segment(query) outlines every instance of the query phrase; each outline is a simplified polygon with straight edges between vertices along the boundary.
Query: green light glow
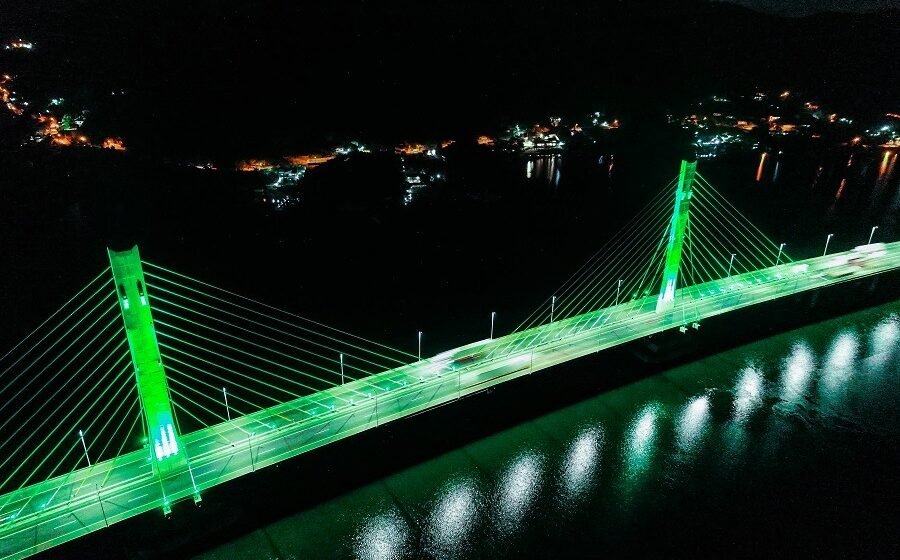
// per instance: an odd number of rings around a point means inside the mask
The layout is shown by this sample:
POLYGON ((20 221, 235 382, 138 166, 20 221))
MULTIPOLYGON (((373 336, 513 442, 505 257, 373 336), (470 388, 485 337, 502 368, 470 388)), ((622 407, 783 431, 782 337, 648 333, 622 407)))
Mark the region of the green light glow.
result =
POLYGON ((138 391, 149 433, 151 452, 164 493, 168 496, 183 495, 185 490, 193 491, 193 482, 185 488, 186 479, 182 475, 189 472, 188 462, 176 424, 168 386, 151 313, 149 298, 137 246, 122 252, 109 250, 109 256, 135 373, 138 391))
POLYGON ((688 223, 690 204, 696 168, 697 163, 682 160, 675 198, 675 203, 669 231, 666 252, 665 264, 657 307, 657 312, 669 311, 674 305, 674 300, 681 261, 683 243, 688 223))
MULTIPOLYGON (((656 314, 657 295, 636 299, 624 316, 613 313, 606 324, 592 320, 610 313, 606 308, 488 341, 481 341, 440 355, 288 401, 181 436, 179 442, 191 456, 198 490, 203 490, 330 443, 508 381, 682 324, 681 314, 656 314), (365 386, 386 389, 374 398, 350 400, 365 386), (466 362, 462 368, 453 364, 454 358, 480 352, 483 358, 466 362), (584 323, 598 325, 579 332, 571 326, 584 323), (513 349, 490 357, 491 347, 513 349)), ((145 451, 135 451, 2 496, 6 505, 0 511, 0 557, 20 558, 164 505, 176 499, 163 491, 151 469, 145 451), (98 491, 77 492, 81 487, 91 488, 97 478, 110 482, 98 491), (52 506, 37 511, 29 503, 44 503, 53 495, 52 506), (73 511, 78 511, 85 525, 69 524, 73 511)), ((831 278, 821 273, 828 270, 833 256, 812 258, 800 263, 785 264, 678 289, 679 296, 689 302, 689 319, 702 319, 794 294, 900 268, 900 242, 884 245, 884 254, 851 277, 831 278), (738 279, 746 285, 737 294, 727 288, 738 279)), ((640 416, 630 448, 633 477, 625 481, 626 486, 639 481, 654 423, 640 416)), ((736 413, 747 413, 750 401, 737 404, 736 413)))
MULTIPOLYGON (((364 377, 308 393, 297 375, 310 382, 318 380, 301 369, 325 358, 333 363, 314 370, 317 377, 344 354, 338 340, 323 341, 299 358, 301 338, 281 318, 267 317, 246 307, 234 306, 211 325, 213 307, 186 301, 174 283, 153 291, 173 298, 169 311, 157 310, 180 328, 160 333, 163 343, 158 343, 137 248, 109 254, 151 448, 122 454, 123 442, 116 456, 0 495, 0 558, 22 558, 158 507, 167 508, 177 500, 330 443, 544 369, 679 326, 795 294, 900 269, 900 242, 886 243, 866 257, 866 266, 838 275, 830 274, 859 250, 792 262, 778 262, 771 243, 760 243, 760 235, 747 228, 734 237, 744 257, 732 276, 721 279, 723 251, 736 251, 710 243, 723 239, 715 224, 737 215, 726 209, 717 217, 712 192, 701 179, 692 192, 693 165, 684 161, 671 223, 655 201, 646 210, 652 221, 653 237, 630 236, 636 247, 650 246, 649 267, 629 249, 611 255, 624 261, 615 274, 600 282, 605 291, 594 297, 594 281, 583 284, 580 273, 563 301, 557 300, 556 320, 491 340, 483 340, 401 366, 386 367, 364 377), (237 332, 260 336, 244 341, 243 351, 222 364, 223 341, 240 342, 237 332), (252 409, 246 414, 232 405, 229 420, 215 395, 227 384, 229 398, 252 409), (176 414, 191 416, 205 428, 181 434, 176 414), (658 296, 652 289, 664 272, 671 275, 671 298, 666 299, 668 282, 658 296), (685 249, 685 282, 678 280, 682 241, 685 249), (694 219, 687 218, 690 193, 697 194, 694 219), (677 297, 677 313, 658 313, 661 303, 670 307, 677 297), (636 294, 626 302, 618 300, 618 279, 624 279, 620 294, 636 294), (171 388, 161 359, 170 364, 171 388), (250 352, 269 352, 252 363, 250 352), (277 365, 291 376, 268 371, 277 365), (295 366, 283 367, 282 360, 290 359, 295 366), (563 315, 567 305, 577 312, 563 315), (252 320, 238 314, 252 311, 252 320), (196 413, 214 420, 207 424, 196 413), (264 327, 271 320, 280 327, 264 327), (764 260, 776 266, 757 265, 764 260)), ((99 396, 88 394, 69 408, 81 415, 75 425, 91 419, 99 424, 137 425, 135 402, 120 402, 128 387, 127 354, 115 345, 109 358, 89 378, 104 389, 99 396), (91 413, 88 395, 103 405, 98 414, 91 413)), ((625 447, 626 487, 639 483, 659 441, 660 408, 636 411, 632 434, 625 447)), ((709 400, 700 395, 677 418, 676 443, 684 454, 695 452, 703 442, 709 400)), ((761 386, 752 371, 742 377, 734 405, 734 424, 738 430, 756 408, 761 386)), ((574 482, 590 478, 587 468, 599 444, 596 436, 585 436, 572 453, 575 464, 566 476, 574 482)), ((839 339, 830 357, 838 366, 859 349, 854 341, 839 339)), ((890 325, 879 330, 879 340, 889 348, 898 331, 890 325)), ((791 383, 804 384, 804 361, 799 359, 791 383)), ((539 472, 539 463, 524 462, 513 473, 539 472)), ((359 353, 377 363, 379 357, 352 339, 359 353)), ((75 453, 82 443, 61 438, 58 444, 75 453)), ((602 267, 615 261, 603 254, 589 263, 602 267)), ((298 329, 319 337, 306 322, 298 329)), ((120 443, 99 440, 97 446, 120 443)), ((219 297, 216 307, 229 303, 219 297)))

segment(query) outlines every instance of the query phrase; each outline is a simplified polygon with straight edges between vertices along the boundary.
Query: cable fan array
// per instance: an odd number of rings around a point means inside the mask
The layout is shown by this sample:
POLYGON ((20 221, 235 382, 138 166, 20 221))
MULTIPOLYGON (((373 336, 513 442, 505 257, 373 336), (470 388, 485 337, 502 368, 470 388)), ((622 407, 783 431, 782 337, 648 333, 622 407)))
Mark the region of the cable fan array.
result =
MULTIPOLYGON (((388 389, 369 381, 369 376, 418 361, 416 356, 254 300, 148 262, 143 262, 156 333, 179 431, 184 434, 359 379, 336 399, 368 398, 388 389)), ((111 274, 108 267, 0 359, 0 494, 142 447, 144 426, 130 354, 111 274)), ((669 237, 676 179, 659 192, 646 206, 515 330, 522 333, 490 351, 491 358, 537 346, 549 337, 569 336, 605 324, 609 318, 647 309, 660 288, 669 237), (551 322, 563 328, 532 329, 551 322)), ((730 276, 765 282, 760 270, 792 260, 707 182, 699 173, 694 179, 680 265, 678 298, 703 297, 702 286, 730 276)))
MULTIPOLYGON (((397 367, 415 361, 415 356, 276 308, 149 263, 144 263, 156 332, 178 428, 182 434, 397 367)), ((130 353, 112 277, 108 267, 0 359, 0 478, 0 495, 142 447, 147 442, 130 353)), ((368 389, 383 390, 365 382, 352 393, 368 398, 368 389)))
POLYGON ((141 413, 128 346, 111 275, 107 269, 92 280, 21 341, 0 358, 0 463, 0 495, 92 463, 111 458, 140 447, 141 413))
POLYGON ((177 417, 183 433, 224 421, 313 393, 404 365, 416 360, 415 356, 248 298, 148 262, 144 263, 158 340, 177 417))
MULTIPOLYGON (((676 178, 664 188, 629 222, 598 251, 550 297, 529 315, 515 330, 522 331, 553 321, 568 319, 624 304, 639 304, 643 298, 656 294, 660 288, 670 230, 676 178)), ((693 185, 678 286, 685 288, 739 274, 753 275, 760 269, 791 262, 789 255, 767 237, 704 178, 696 173, 693 185)), ((598 317, 592 316, 573 326, 573 331, 597 325, 598 317)))

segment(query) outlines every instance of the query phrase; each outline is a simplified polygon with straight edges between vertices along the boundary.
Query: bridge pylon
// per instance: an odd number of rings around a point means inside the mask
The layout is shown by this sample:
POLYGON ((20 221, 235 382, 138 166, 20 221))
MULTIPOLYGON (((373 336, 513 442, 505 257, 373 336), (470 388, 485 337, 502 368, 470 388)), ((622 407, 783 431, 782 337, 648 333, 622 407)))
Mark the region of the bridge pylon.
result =
POLYGON ((689 162, 682 159, 675 197, 674 208, 668 232, 667 246, 665 256, 665 261, 660 291, 656 307, 656 312, 661 313, 671 310, 674 306, 674 302, 682 257, 682 250, 689 218, 690 204, 697 162, 689 162))
POLYGON ((171 510, 171 505, 176 500, 193 495, 195 502, 200 502, 199 492, 196 487, 185 448, 182 444, 178 426, 174 416, 169 389, 158 344, 151 312, 150 300, 137 245, 125 251, 108 250, 109 257, 134 369, 136 383, 146 425, 151 458, 163 492, 163 511, 168 514, 171 510))

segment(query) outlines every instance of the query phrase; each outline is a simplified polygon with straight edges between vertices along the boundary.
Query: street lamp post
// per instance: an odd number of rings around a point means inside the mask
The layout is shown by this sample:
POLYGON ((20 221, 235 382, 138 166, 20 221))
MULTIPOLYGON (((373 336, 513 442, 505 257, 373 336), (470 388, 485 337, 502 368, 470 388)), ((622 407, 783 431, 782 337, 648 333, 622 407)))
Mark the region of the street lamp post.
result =
POLYGON ((778 254, 776 260, 776 266, 781 263, 780 262, 780 258, 782 254, 785 243, 781 243, 778 250, 778 254))
POLYGON ((827 253, 828 246, 831 238, 832 238, 834 234, 832 233, 831 233, 827 235, 825 246, 823 253, 824 257, 827 253))
POLYGON ((88 454, 88 450, 85 441, 82 430, 79 430, 79 435, 81 442, 83 446, 85 456, 89 467, 91 466, 91 462, 88 454))
POLYGON ((340 356, 340 360, 341 380, 341 384, 343 385, 345 381, 344 368, 344 357, 342 353, 338 356, 340 356))
POLYGON ((875 232, 878 228, 878 226, 873 226, 871 230, 869 238, 867 244, 871 244, 875 232))
POLYGON ((616 305, 620 304, 619 303, 620 295, 621 284, 622 286, 623 280, 619 279, 617 283, 616 300, 616 305))
POLYGON ((490 336, 490 340, 493 340, 494 336, 494 326, 496 314, 496 312, 491 312, 491 321, 490 336))
POLYGON ((550 322, 552 323, 554 319, 555 306, 556 296, 554 295, 551 300, 551 309, 550 322))
POLYGON ((231 420, 230 415, 230 409, 228 401, 226 386, 222 388, 223 393, 225 406, 226 410, 227 420, 229 421, 231 420))
POLYGON ((418 331, 418 358, 421 362, 422 356, 422 337, 423 333, 420 329, 420 331, 418 331))
POLYGON ((728 270, 726 277, 730 277, 733 265, 734 260, 736 255, 735 253, 732 253, 730 258, 728 270))

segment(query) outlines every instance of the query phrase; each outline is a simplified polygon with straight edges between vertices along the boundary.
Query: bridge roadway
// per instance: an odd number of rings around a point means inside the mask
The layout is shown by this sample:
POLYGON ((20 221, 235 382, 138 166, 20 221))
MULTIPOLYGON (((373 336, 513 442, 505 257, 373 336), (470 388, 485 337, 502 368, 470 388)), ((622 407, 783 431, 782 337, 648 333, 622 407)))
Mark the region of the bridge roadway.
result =
MULTIPOLYGON (((807 291, 900 269, 900 242, 872 245, 861 267, 847 261, 860 252, 837 253, 739 275, 679 290, 674 309, 665 313, 656 313, 656 295, 650 296, 494 339, 480 341, 424 360, 326 390, 182 436, 190 461, 192 478, 199 491, 357 433, 485 389, 499 383, 646 336, 748 306, 807 291)), ((192 487, 174 496, 163 496, 162 487, 153 470, 148 449, 143 449, 1 496, 0 500, 0 558, 21 558, 193 494, 192 487)))

